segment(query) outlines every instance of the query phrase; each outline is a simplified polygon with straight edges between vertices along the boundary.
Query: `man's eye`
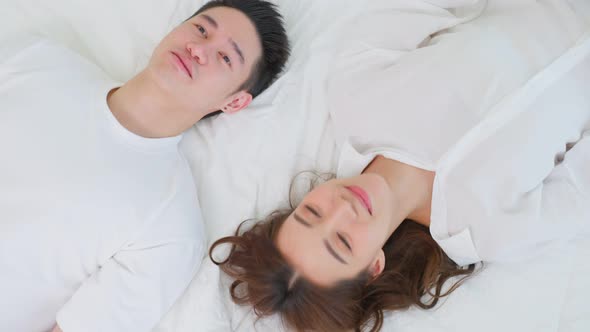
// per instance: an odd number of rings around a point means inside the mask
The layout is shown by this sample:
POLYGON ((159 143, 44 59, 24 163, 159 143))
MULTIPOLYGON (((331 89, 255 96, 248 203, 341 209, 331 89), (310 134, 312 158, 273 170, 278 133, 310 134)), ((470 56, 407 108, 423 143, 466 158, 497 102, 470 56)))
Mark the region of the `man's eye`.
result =
POLYGON ((207 37, 207 32, 205 28, 197 24, 198 25, 195 25, 200 33, 205 37, 207 37))
POLYGON ((227 63, 229 65, 231 65, 231 59, 226 55, 221 54, 223 61, 227 63))

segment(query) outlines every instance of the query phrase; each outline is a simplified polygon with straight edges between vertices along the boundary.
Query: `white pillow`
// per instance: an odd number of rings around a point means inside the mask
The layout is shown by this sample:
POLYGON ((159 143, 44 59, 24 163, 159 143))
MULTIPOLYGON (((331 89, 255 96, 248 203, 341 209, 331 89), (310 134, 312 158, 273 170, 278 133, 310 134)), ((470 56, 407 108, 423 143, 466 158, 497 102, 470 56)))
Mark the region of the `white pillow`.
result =
POLYGON ((145 66, 154 47, 166 33, 193 13, 205 0, 160 1, 154 0, 133 0, 119 1, 113 0, 93 1, 59 0, 50 2, 37 0, 8 0, 6 20, 12 26, 12 30, 25 29, 63 43, 96 63, 114 78, 120 81, 126 81, 145 66))

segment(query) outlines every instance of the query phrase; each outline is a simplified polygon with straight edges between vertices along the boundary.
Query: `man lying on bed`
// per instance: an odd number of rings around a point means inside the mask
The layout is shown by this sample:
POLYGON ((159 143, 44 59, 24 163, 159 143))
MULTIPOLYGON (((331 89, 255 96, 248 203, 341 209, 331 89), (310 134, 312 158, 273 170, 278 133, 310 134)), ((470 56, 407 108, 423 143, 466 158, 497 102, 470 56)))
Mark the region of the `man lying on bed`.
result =
POLYGON ((0 331, 126 331, 150 331, 183 291, 200 265, 206 245, 196 192, 187 162, 178 149, 181 133, 206 116, 219 111, 233 113, 245 108, 254 97, 268 87, 282 70, 289 54, 289 47, 281 17, 273 4, 259 0, 217 0, 207 4, 163 39, 154 51, 147 67, 125 84, 114 83, 92 64, 73 53, 50 42, 33 38, 19 38, 16 43, 0 47, 0 126, 2 149, 0 216, 0 331))

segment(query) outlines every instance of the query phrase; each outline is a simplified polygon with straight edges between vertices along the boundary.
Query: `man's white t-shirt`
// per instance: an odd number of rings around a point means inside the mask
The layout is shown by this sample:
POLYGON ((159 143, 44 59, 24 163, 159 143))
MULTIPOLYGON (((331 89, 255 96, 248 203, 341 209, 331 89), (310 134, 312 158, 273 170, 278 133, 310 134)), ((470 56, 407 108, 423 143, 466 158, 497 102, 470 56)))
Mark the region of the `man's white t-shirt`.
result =
POLYGON ((129 132, 114 118, 106 102, 107 93, 119 84, 110 80, 95 66, 68 50, 45 40, 25 37, 13 43, 4 44, 0 54, 0 185, 0 330, 20 332, 48 331, 57 323, 65 331, 150 331, 186 287, 199 267, 205 248, 204 231, 196 193, 188 164, 178 148, 179 137, 148 139, 129 132))

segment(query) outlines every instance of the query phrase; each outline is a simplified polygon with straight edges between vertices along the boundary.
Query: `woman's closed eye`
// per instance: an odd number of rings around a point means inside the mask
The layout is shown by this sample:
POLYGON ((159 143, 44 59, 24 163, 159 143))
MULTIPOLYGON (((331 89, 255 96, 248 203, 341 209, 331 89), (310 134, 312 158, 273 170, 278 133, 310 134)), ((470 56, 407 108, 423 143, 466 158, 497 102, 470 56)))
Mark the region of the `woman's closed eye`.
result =
POLYGON ((309 205, 305 204, 307 205, 304 206, 305 210, 309 211, 312 215, 318 218, 321 218, 321 214, 320 214, 318 209, 309 205))
POLYGON ((345 236, 340 233, 337 233, 338 238, 341 243, 347 248, 350 253, 352 253, 352 248, 349 241, 347 240, 345 236))

